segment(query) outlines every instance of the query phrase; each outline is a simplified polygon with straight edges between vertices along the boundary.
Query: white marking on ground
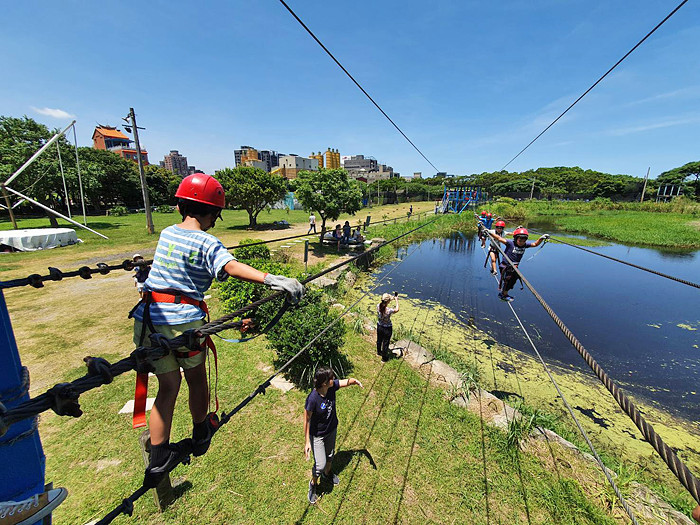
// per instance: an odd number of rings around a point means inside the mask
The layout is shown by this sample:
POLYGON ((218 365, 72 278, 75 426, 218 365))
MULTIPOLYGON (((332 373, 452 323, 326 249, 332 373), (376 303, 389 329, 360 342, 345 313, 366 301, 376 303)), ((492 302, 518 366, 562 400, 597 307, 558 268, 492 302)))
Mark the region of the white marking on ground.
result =
MULTIPOLYGON (((126 403, 119 412, 121 414, 133 414, 134 410, 134 401, 133 399, 126 402, 126 403)), ((146 403, 146 412, 152 409, 155 398, 147 398, 146 403)))

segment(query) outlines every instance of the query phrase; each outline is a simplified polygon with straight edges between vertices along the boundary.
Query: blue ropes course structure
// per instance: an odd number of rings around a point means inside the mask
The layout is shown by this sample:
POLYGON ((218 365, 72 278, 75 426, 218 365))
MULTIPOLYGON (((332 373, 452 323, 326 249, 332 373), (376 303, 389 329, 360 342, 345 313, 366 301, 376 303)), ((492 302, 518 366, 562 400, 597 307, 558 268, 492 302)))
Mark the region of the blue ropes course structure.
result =
POLYGON ((442 201, 439 210, 443 213, 448 213, 450 212, 459 214, 470 207, 474 208, 481 202, 486 201, 486 194, 480 186, 467 186, 449 187, 445 184, 442 201))

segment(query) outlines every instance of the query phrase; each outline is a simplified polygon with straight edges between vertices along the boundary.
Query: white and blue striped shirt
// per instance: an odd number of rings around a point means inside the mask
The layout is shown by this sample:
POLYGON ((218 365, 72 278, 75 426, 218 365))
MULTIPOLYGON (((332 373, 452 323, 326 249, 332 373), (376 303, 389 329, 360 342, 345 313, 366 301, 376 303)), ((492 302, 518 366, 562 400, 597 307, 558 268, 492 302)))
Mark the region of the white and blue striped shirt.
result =
MULTIPOLYGON (((209 288, 214 278, 223 281, 229 276, 223 271, 226 264, 235 259, 215 236, 199 230, 187 230, 173 224, 162 231, 157 246, 152 267, 144 286, 145 290, 170 293, 178 293, 196 300, 203 300, 204 294, 209 288)), ((155 325, 177 325, 203 319, 206 314, 195 305, 167 303, 152 303, 150 307, 151 322, 155 325)), ((143 303, 134 311, 133 318, 143 322, 143 303)))

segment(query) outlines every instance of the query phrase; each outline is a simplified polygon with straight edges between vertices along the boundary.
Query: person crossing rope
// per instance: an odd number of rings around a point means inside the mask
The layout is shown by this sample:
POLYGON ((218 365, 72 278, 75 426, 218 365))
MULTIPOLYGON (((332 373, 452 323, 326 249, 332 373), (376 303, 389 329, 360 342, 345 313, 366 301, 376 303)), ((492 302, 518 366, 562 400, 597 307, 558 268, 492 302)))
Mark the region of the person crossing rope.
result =
POLYGON ((504 253, 506 257, 500 263, 501 278, 499 284, 499 292, 498 296, 501 300, 509 302, 514 300, 508 293, 515 285, 518 279, 518 275, 506 258, 507 257, 517 267, 523 256, 526 249, 536 247, 549 238, 548 234, 542 235, 538 240, 533 242, 528 240, 529 233, 526 228, 520 226, 513 231, 513 240, 509 240, 498 234, 492 234, 493 238, 505 245, 504 253))
POLYGON ((338 380, 330 367, 321 366, 316 370, 314 380, 314 388, 305 401, 304 422, 305 443, 304 452, 307 461, 313 452, 314 466, 312 470, 312 478, 309 483, 308 502, 314 505, 318 499, 318 492, 319 476, 337 486, 340 482, 337 474, 332 472, 332 463, 334 455, 338 423, 336 404, 336 390, 353 385, 357 385, 362 388, 362 384, 359 380, 352 378, 338 380))
POLYGON ((389 345, 391 340, 393 329, 391 320, 391 316, 399 311, 398 294, 395 292, 394 296, 387 293, 383 294, 380 302, 377 307, 378 318, 377 331, 377 354, 381 356, 383 361, 388 361, 391 356, 389 349, 389 345), (393 297, 395 301, 395 308, 387 307, 393 297))
MULTIPOLYGON (((486 263, 485 261, 484 267, 490 262, 491 270, 490 270, 493 275, 497 275, 497 267, 500 263, 500 255, 492 239, 489 244, 489 248, 486 263)), ((491 233, 503 237, 510 234, 505 231, 505 222, 499 218, 495 223, 493 230, 487 230, 491 233)), ((482 249, 485 245, 485 242, 488 235, 484 232, 481 236, 481 243, 482 249)))
MULTIPOLYGON (((150 346, 149 333, 157 332, 171 339, 202 325, 208 314, 204 296, 214 278, 222 282, 230 276, 253 283, 263 283, 278 291, 285 291, 291 303, 297 303, 304 294, 303 286, 295 279, 264 273, 236 260, 216 237, 206 232, 214 226, 226 204, 223 187, 214 177, 199 173, 184 178, 176 192, 178 210, 182 217, 182 223, 167 227, 161 232, 151 270, 144 286, 144 297, 131 313, 134 318, 134 343, 140 346, 150 346)), ((215 353, 211 339, 207 338, 198 350, 182 347, 153 362, 158 382, 158 392, 150 415, 151 457, 146 472, 145 483, 154 483, 180 461, 182 453, 169 443, 174 408, 181 383, 181 367, 189 388, 189 406, 193 421, 192 442, 192 454, 198 457, 207 451, 213 434, 219 426, 216 413, 209 413, 210 393, 205 366, 207 347, 215 353)), ((134 427, 145 426, 145 416, 142 409, 145 396, 148 378, 141 374, 141 380, 137 379, 137 396, 134 413, 134 427)))

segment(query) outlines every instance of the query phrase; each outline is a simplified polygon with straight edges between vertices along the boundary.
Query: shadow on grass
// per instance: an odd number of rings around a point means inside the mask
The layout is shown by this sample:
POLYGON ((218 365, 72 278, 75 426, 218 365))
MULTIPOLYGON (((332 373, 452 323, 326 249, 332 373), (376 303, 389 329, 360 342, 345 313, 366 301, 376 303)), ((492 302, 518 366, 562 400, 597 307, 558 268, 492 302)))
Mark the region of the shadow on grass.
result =
POLYGON ((287 231, 291 228, 291 224, 287 226, 282 226, 276 225, 272 223, 260 223, 253 227, 247 224, 234 225, 226 227, 227 230, 242 231, 278 231, 283 232, 287 231))
POLYGON ((400 495, 393 523, 395 524, 399 523, 399 517, 400 511, 404 498, 405 490, 410 470, 410 466, 415 447, 418 432, 420 425, 424 405, 428 392, 428 388, 430 384, 430 380, 432 373, 432 364, 427 377, 425 385, 421 399, 421 403, 419 408, 419 412, 414 431, 413 438, 403 478, 402 486, 400 491, 400 495))
MULTIPOLYGON (((402 360, 400 364, 396 368, 396 373, 395 373, 386 389, 386 393, 379 406, 379 409, 370 429, 365 439, 363 447, 366 448, 374 432, 377 423, 381 417, 390 394, 393 390, 394 385, 402 368, 404 361, 402 360)), ((359 466, 360 463, 359 458, 353 467, 353 468, 342 495, 341 495, 339 503, 330 523, 334 523, 338 517, 344 501, 359 466)), ((376 469, 376 465, 372 466, 376 469)), ((385 368, 383 364, 382 369, 385 368)))

